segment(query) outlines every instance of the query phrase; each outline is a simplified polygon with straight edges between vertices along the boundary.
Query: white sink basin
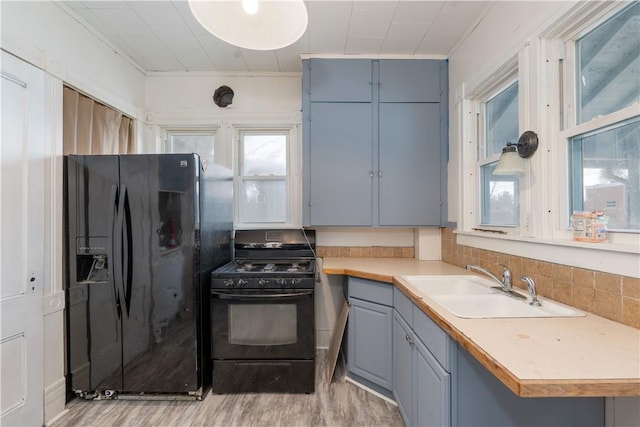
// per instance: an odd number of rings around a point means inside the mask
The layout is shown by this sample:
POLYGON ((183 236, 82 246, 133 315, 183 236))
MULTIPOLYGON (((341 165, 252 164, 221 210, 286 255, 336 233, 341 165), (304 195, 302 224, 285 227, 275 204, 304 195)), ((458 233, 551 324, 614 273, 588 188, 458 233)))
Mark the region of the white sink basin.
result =
MULTIPOLYGON (((494 281, 473 275, 466 276, 401 276, 418 293, 431 299, 456 316, 463 318, 509 318, 532 317, 574 317, 585 316, 584 312, 562 304, 540 297, 541 306, 529 306, 530 297, 525 300, 517 300, 491 288, 494 284, 494 281)), ((525 290, 520 292, 525 294, 525 290)))
POLYGON ((431 297, 437 295, 466 295, 493 294, 496 292, 490 288, 494 286, 494 282, 475 275, 453 275, 449 276, 427 275, 422 276, 400 276, 406 281, 416 290, 420 293, 425 294, 431 297))

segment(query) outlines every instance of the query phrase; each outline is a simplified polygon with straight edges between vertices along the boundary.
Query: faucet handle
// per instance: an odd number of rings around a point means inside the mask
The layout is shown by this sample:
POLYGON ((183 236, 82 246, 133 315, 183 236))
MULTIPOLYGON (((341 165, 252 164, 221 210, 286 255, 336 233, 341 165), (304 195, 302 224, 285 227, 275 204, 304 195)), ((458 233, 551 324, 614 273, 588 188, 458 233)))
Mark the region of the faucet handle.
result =
POLYGON ((537 296, 536 287, 534 280, 529 276, 523 276, 522 275, 521 280, 526 283, 531 297, 531 301, 529 304, 533 306, 540 306, 542 305, 537 296))
POLYGON ((502 271, 503 280, 506 282, 510 282, 512 274, 508 266, 502 263, 497 263, 494 265, 497 265, 503 267, 503 273, 502 271))

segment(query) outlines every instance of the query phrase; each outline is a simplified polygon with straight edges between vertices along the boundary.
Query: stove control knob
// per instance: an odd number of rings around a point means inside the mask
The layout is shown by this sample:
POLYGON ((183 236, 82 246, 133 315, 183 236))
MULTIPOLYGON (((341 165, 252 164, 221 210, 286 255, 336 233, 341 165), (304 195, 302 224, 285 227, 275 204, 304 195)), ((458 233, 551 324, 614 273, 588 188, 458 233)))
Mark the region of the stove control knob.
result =
POLYGON ((295 278, 291 280, 291 286, 294 287, 300 285, 301 281, 301 279, 297 279, 295 278))
POLYGON ((247 283, 247 281, 243 279, 239 279, 238 282, 238 286, 241 287, 245 286, 247 283))
POLYGON ((263 278, 258 281, 258 286, 261 288, 263 288, 269 284, 269 282, 268 280, 263 278))
POLYGON ((227 279, 223 282, 225 286, 230 287, 234 287, 234 283, 233 279, 227 279))
POLYGON ((283 278, 277 278, 279 279, 275 279, 275 283, 281 287, 284 287, 286 280, 283 278))

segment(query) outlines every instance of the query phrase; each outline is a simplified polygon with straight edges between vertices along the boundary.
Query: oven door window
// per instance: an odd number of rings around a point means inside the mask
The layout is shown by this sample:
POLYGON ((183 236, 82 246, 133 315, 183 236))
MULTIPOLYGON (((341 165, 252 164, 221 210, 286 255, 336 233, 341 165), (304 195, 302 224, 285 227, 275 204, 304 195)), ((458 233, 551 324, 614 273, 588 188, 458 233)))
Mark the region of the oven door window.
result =
POLYGON ((211 313, 212 351, 214 359, 256 360, 261 359, 309 359, 315 356, 314 301, 313 292, 282 294, 278 292, 259 292, 245 291, 245 294, 218 292, 213 293, 211 313))
POLYGON ((297 343, 297 304, 230 304, 228 313, 229 337, 229 344, 236 345, 261 346, 287 345, 297 343))

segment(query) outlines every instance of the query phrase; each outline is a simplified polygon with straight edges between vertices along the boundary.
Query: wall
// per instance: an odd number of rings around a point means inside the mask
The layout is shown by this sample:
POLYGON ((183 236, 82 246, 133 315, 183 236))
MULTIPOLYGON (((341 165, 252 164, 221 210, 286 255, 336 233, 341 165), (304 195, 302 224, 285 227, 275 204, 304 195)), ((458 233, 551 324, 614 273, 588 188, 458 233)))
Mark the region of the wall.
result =
POLYGON ((108 45, 66 13, 63 5, 48 1, 39 2, 3 1, 0 10, 2 22, 2 48, 9 51, 61 80, 135 118, 142 118, 144 102, 144 74, 139 70, 125 57, 117 53, 108 45))
POLYGON ((42 184, 42 196, 46 205, 45 228, 45 270, 43 323, 44 327, 44 420, 48 423, 63 411, 65 403, 64 320, 63 264, 62 203, 62 89, 63 81, 135 118, 141 118, 144 104, 144 75, 125 59, 66 14, 62 7, 52 2, 14 2, 2 1, 0 5, 1 31, 1 48, 46 71, 45 117, 47 158, 45 168, 45 180, 42 184))
POLYGON ((505 252, 539 260, 556 262, 570 266, 639 278, 640 248, 637 235, 622 233, 610 233, 608 243, 599 245, 577 244, 572 240, 567 226, 568 218, 563 214, 568 209, 564 178, 566 166, 563 159, 566 152, 565 141, 556 128, 561 102, 556 81, 560 64, 554 62, 555 52, 566 50, 561 37, 552 34, 568 33, 571 26, 579 27, 597 18, 613 7, 614 2, 495 2, 468 35, 451 54, 449 66, 450 76, 450 115, 449 220, 459 226, 458 242, 492 251, 497 245, 505 252), (520 109, 519 125, 521 130, 532 129, 540 135, 540 149, 527 162, 530 168, 520 181, 521 229, 505 229, 509 237, 473 231, 479 217, 476 159, 477 155, 476 138, 481 131, 476 115, 474 97, 479 92, 497 90, 494 80, 496 75, 507 76, 503 69, 511 69, 517 60, 520 109), (556 37, 560 40, 556 44, 550 42, 556 37))
POLYGON ((460 102, 465 90, 472 88, 490 76, 520 50, 531 36, 542 26, 550 23, 553 17, 566 9, 568 4, 576 4, 572 2, 513 1, 509 2, 495 2, 486 15, 482 17, 478 24, 454 50, 449 57, 449 96, 450 116, 449 133, 450 137, 448 175, 448 190, 449 222, 459 222, 459 210, 462 206, 460 189, 461 181, 461 149, 465 142, 461 140, 460 129, 460 102))

